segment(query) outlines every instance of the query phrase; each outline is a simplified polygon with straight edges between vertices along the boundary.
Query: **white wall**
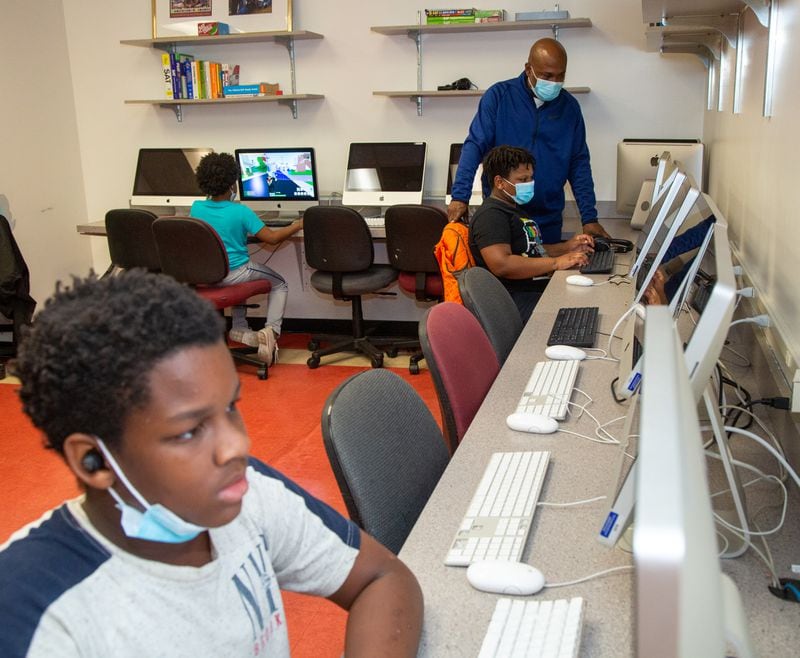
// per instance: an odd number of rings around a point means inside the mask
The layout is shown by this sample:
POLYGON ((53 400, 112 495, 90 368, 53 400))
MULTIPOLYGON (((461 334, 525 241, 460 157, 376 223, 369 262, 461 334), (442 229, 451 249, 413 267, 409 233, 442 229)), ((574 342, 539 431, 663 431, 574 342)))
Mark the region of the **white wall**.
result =
POLYGON ((68 280, 71 274, 85 275, 91 263, 89 242, 76 233, 75 225, 86 217, 85 195, 78 141, 69 57, 61 0, 45 0, 33 3, 22 0, 4 0, 0 5, 0 25, 4 26, 0 46, 0 87, 3 91, 0 106, 0 192, 8 197, 11 211, 16 221, 15 236, 31 272, 31 294, 41 304, 53 291, 56 279, 68 280))
MULTIPOLYGON (((48 65, 59 83, 71 80, 78 129, 70 134, 80 155, 69 175, 83 171, 86 212, 72 221, 101 220, 107 209, 127 205, 138 148, 149 146, 210 146, 219 151, 268 145, 313 145, 317 150, 323 194, 341 190, 348 142, 355 140, 427 140, 429 148, 426 194, 444 194, 449 143, 463 141, 478 99, 426 99, 422 118, 408 100, 372 96, 372 90, 414 89, 416 84, 416 53, 413 41, 403 36, 385 36, 370 31, 370 26, 412 24, 428 2, 295 0, 295 28, 321 33, 324 39, 296 42, 297 92, 325 94, 324 100, 301 102, 296 121, 285 107, 274 104, 186 107, 180 124, 171 111, 148 105, 125 105, 124 99, 158 98, 162 93, 159 50, 119 45, 121 39, 150 38, 150 3, 143 0, 63 0, 70 74, 57 71, 67 58, 62 55, 57 62, 29 44, 42 42, 50 53, 63 36, 42 39, 31 17, 31 3, 14 2, 19 8, 13 24, 20 27, 14 53, 25 52, 40 68, 39 80, 49 80, 48 65)), ((639 0, 573 0, 568 7, 573 17, 591 17, 593 28, 561 29, 560 38, 570 54, 567 85, 591 87, 591 94, 578 95, 587 125, 598 199, 612 202, 615 194, 616 143, 624 137, 701 137, 706 74, 697 57, 676 55, 668 58, 646 52, 639 0)), ((466 75, 483 89, 497 80, 518 75, 533 41, 549 31, 424 36, 424 86, 427 90, 466 75)), ((196 56, 241 64, 243 82, 266 80, 290 88, 288 56, 282 45, 264 44, 191 49, 196 56)), ((39 125, 20 112, 19 133, 26 143, 40 144, 39 125)), ((103 239, 82 238, 91 245, 94 267, 103 270, 109 260, 103 239)), ((532 9, 529 0, 500 2, 509 13, 532 9)), ((289 267, 295 255, 284 249, 271 263, 289 267)), ((287 317, 306 315, 291 296, 287 317)), ((73 113, 72 101, 59 108, 59 121, 73 113)), ((53 248, 52 258, 60 258, 59 249, 53 248)), ((329 300, 316 309, 330 308, 329 300)), ((392 300, 379 300, 388 308, 392 300)))
MULTIPOLYGON (((724 77, 721 111, 706 112, 704 137, 710 148, 710 193, 730 223, 732 236, 740 251, 744 265, 789 351, 778 356, 785 364, 796 364, 800 355, 800 290, 796 284, 800 254, 800 230, 797 223, 798 149, 800 142, 800 126, 796 119, 800 98, 800 2, 796 0, 779 0, 779 49, 775 64, 775 92, 772 118, 762 117, 762 105, 767 44, 767 32, 749 11, 744 14, 745 41, 740 49, 744 64, 742 91, 742 113, 732 113, 733 65, 724 77)), ((737 53, 728 47, 725 53, 732 63, 737 53)))

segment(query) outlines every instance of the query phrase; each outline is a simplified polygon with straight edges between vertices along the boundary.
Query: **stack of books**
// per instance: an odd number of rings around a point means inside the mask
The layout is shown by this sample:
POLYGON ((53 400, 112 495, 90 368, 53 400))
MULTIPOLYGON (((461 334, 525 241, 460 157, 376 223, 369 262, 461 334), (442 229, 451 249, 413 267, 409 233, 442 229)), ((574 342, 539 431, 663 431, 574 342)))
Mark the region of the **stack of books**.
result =
POLYGON ((237 85, 239 80, 239 65, 233 65, 196 59, 191 55, 176 53, 163 53, 162 58, 162 71, 166 99, 211 99, 223 97, 223 90, 226 85, 237 85))

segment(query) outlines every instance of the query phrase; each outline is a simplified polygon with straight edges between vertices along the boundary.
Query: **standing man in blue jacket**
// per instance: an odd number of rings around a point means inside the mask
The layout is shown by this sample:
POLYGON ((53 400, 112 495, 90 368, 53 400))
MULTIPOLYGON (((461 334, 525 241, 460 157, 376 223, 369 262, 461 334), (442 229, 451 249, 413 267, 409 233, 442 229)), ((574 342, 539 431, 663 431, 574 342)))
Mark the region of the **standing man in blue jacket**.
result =
MULTIPOLYGON (((567 63, 567 53, 559 41, 544 37, 533 44, 523 71, 518 77, 491 85, 483 96, 464 143, 452 191, 453 200, 448 207, 448 220, 455 221, 466 213, 476 169, 488 151, 499 144, 523 148, 532 153, 536 162, 534 199, 522 207, 538 222, 545 245, 561 241, 562 213, 565 205, 564 184, 569 181, 579 209, 584 232, 594 236, 609 237, 597 219, 596 203, 584 122, 579 104, 570 93, 562 89, 567 63)), ((484 181, 484 197, 491 191, 484 181)))

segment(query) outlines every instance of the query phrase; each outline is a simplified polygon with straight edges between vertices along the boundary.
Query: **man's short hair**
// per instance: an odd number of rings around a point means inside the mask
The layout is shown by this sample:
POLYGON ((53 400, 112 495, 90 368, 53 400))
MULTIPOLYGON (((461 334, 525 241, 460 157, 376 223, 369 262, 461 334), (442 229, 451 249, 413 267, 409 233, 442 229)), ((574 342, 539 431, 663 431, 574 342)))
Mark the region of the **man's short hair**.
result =
POLYGON ((525 149, 506 145, 501 145, 493 148, 487 153, 483 160, 482 164, 483 170, 490 184, 493 185, 494 178, 498 175, 507 179, 513 170, 522 165, 530 165, 532 169, 535 169, 535 160, 532 154, 525 149))
POLYGON ((78 432, 99 436, 109 444, 119 443, 128 414, 150 402, 150 372, 158 362, 185 348, 212 345, 224 339, 224 322, 213 306, 190 288, 165 275, 147 273, 143 270, 130 270, 115 276, 98 279, 92 274, 86 279, 74 278, 72 288, 57 285, 55 294, 47 302, 22 340, 15 370, 22 383, 19 393, 26 413, 46 437, 46 446, 63 454, 63 442, 70 434, 78 432))
POLYGON ((234 157, 228 153, 209 153, 201 158, 196 171, 196 180, 201 191, 208 196, 217 196, 226 193, 238 179, 239 173, 239 167, 234 157))

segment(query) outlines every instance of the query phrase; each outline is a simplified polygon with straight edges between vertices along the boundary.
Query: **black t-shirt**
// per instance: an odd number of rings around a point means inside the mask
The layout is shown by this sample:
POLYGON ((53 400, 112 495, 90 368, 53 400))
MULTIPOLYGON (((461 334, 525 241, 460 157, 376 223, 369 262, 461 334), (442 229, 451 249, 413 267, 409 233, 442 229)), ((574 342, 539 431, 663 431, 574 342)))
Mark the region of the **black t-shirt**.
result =
MULTIPOLYGON (((508 204, 491 197, 487 197, 470 222, 469 233, 469 246, 477 265, 489 269, 479 251, 483 248, 497 244, 509 244, 512 254, 533 258, 542 257, 547 255, 542 243, 541 233, 535 220, 531 219, 519 206, 508 204)), ((508 290, 526 290, 543 291, 547 280, 517 279, 499 278, 508 290)))

